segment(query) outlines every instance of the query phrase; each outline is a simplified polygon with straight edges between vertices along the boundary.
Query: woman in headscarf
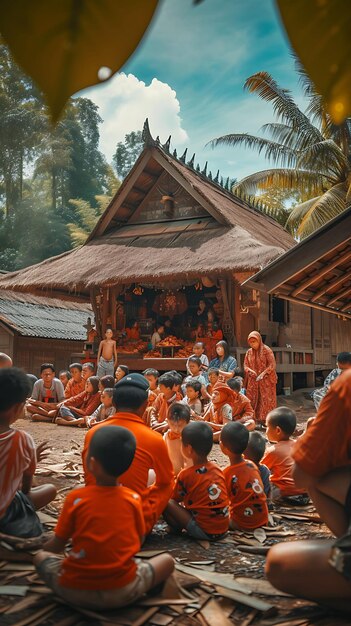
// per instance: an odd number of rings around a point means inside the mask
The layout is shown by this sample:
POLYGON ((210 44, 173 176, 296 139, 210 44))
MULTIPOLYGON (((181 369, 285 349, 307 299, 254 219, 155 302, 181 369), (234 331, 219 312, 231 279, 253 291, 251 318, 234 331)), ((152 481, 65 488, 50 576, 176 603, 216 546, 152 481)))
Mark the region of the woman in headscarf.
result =
POLYGON ((211 401, 203 417, 204 420, 208 422, 214 432, 214 441, 218 441, 221 429, 224 425, 232 420, 232 413, 231 404, 234 398, 234 395, 231 389, 225 384, 217 384, 214 389, 211 397, 211 401))
POLYGON ((253 330, 248 337, 248 343, 250 347, 245 356, 244 365, 246 380, 246 394, 250 401, 255 411, 256 419, 258 423, 265 424, 267 414, 276 407, 276 385, 277 381, 275 357, 271 349, 265 345, 259 332, 253 330))
POLYGON ((221 339, 216 345, 216 352, 217 356, 210 361, 209 368, 214 368, 219 370, 220 375, 220 379, 222 382, 234 376, 234 371, 237 366, 237 362, 235 358, 229 354, 229 347, 227 342, 221 339))

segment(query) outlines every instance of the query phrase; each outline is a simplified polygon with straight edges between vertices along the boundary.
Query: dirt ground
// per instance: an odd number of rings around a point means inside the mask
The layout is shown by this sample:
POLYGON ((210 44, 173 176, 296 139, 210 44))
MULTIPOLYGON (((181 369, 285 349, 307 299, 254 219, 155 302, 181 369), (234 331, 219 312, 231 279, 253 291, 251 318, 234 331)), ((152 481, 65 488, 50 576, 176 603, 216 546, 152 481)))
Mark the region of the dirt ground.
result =
MULTIPOLYGON (((231 540, 231 535, 224 541, 206 545, 178 536, 168 534, 165 523, 160 520, 143 546, 144 550, 168 550, 179 563, 186 565, 193 562, 208 562, 216 572, 233 574, 235 578, 256 579, 264 579, 264 556, 244 552, 245 546, 260 545, 255 539, 246 534, 231 540)), ((45 512, 54 517, 58 515, 67 492, 82 483, 81 450, 86 431, 79 428, 60 427, 56 425, 19 420, 15 426, 24 429, 32 435, 37 445, 45 440, 50 444, 51 449, 48 457, 40 463, 36 479, 38 483, 53 482, 59 491, 55 501, 46 508, 45 512)), ((236 604, 227 623, 245 626, 254 625, 285 624, 289 626, 304 626, 316 624, 322 626, 350 625, 351 619, 337 618, 313 604, 300 599, 282 596, 273 591, 270 597, 258 595, 258 597, 273 604, 279 613, 269 618, 240 604, 236 604)), ((284 505, 277 508, 273 512, 276 523, 279 527, 275 534, 268 533, 263 545, 266 547, 278 542, 288 540, 326 538, 331 537, 328 529, 321 523, 292 520, 284 515, 299 513, 296 508, 290 509, 284 505)), ((299 392, 290 397, 279 398, 279 404, 287 404, 296 411, 298 420, 298 431, 302 430, 308 417, 314 414, 314 408, 308 393, 299 392)), ((8 625, 20 623, 21 626, 38 624, 49 625, 59 624, 65 626, 71 623, 90 624, 102 624, 107 622, 95 620, 86 616, 82 622, 70 622, 70 613, 65 613, 50 620, 34 621, 12 621, 11 617, 1 613, 0 601, 0 624, 8 625)), ((130 624, 167 624, 179 624, 185 626, 202 622, 184 614, 183 620, 178 616, 174 622, 168 622, 164 613, 158 621, 135 621, 130 624)), ((219 446, 215 444, 210 458, 217 461, 220 466, 227 465, 227 460, 221 452, 219 446)), ((210 626, 221 626, 222 622, 215 618, 206 620, 210 626)), ((313 511, 311 506, 300 509, 300 513, 307 515, 313 511)))

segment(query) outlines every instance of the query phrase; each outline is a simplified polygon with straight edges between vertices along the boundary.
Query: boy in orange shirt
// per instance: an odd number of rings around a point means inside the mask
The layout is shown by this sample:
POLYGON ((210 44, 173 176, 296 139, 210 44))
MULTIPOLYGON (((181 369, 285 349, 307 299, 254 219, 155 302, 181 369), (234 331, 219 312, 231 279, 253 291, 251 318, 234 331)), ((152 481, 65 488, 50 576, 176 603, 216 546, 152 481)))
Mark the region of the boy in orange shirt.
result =
POLYGON ((177 476, 181 470, 187 465, 186 460, 182 454, 181 445, 181 434, 183 430, 190 421, 191 412, 189 407, 179 402, 175 402, 170 408, 167 419, 168 427, 169 427, 163 437, 166 444, 169 456, 173 466, 175 476, 177 476))
POLYGON ((230 529, 247 529, 252 530, 268 523, 268 509, 267 500, 258 468, 251 462, 244 459, 243 453, 247 447, 249 439, 249 433, 246 427, 239 422, 233 422, 225 425, 221 431, 220 442, 222 452, 229 457, 230 465, 223 470, 227 487, 230 503, 230 529))
POLYGON ((296 429, 296 416, 294 411, 284 406, 275 409, 268 414, 266 435, 269 441, 275 444, 268 447, 262 461, 269 469, 271 473, 272 495, 272 499, 287 498, 302 496, 298 498, 298 503, 307 503, 309 500, 305 490, 296 486, 294 481, 293 474, 294 462, 292 453, 295 442, 290 438, 296 429))
POLYGON ((168 429, 167 418, 170 406, 175 402, 181 400, 182 396, 176 391, 177 381, 172 373, 168 372, 160 376, 159 381, 159 388, 160 392, 154 402, 150 411, 150 424, 152 429, 160 432, 164 432, 168 429))
POLYGON ((96 480, 95 485, 74 490, 67 496, 55 530, 55 535, 33 559, 38 572, 45 582, 59 597, 73 605, 93 609, 113 609, 130 604, 154 586, 164 581, 174 570, 174 561, 170 555, 163 554, 146 561, 136 561, 134 557, 142 545, 145 529, 140 496, 118 482, 118 477, 130 467, 136 451, 136 439, 130 431, 121 427, 109 426, 93 433, 88 453, 88 465, 96 480), (68 539, 72 539, 72 547, 63 561, 55 555, 64 552, 68 539))
POLYGON ((248 397, 241 393, 241 380, 239 377, 235 377, 227 381, 227 384, 233 392, 233 396, 231 404, 233 421, 239 421, 244 424, 249 431, 253 431, 256 425, 255 420, 255 412, 248 397))
POLYGON ((70 370, 71 377, 68 381, 67 385, 66 385, 64 394, 66 399, 73 397, 77 395, 85 390, 85 381, 82 376, 82 365, 79 363, 72 363, 69 367, 69 372, 70 370))
POLYGON ((208 461, 208 457, 213 445, 213 436, 211 427, 207 423, 194 421, 187 425, 183 430, 181 435, 182 443, 181 450, 184 457, 192 461, 193 465, 182 470, 178 475, 172 498, 162 515, 171 528, 177 531, 186 530, 189 536, 195 539, 215 541, 223 537, 228 530, 229 522, 228 496, 223 473, 216 464, 208 461))

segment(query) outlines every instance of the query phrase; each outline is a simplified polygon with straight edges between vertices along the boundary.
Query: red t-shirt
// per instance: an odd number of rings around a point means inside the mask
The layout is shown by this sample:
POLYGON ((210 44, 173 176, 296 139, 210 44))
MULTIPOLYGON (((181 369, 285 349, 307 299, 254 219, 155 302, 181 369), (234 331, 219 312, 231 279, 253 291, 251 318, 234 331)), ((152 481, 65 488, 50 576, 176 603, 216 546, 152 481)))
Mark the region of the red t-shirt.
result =
POLYGON ((166 446, 161 434, 154 432, 147 427, 140 417, 131 413, 117 413, 87 432, 82 453, 86 486, 95 484, 95 478, 89 471, 87 465, 87 454, 91 439, 98 429, 108 426, 121 426, 126 428, 134 434, 137 444, 135 456, 129 469, 118 479, 122 484, 136 492, 141 496, 146 527, 146 533, 149 533, 166 506, 172 492, 174 482, 173 469, 166 446), (156 476, 156 482, 148 488, 148 473, 150 469, 154 469, 156 476))
POLYGON ((140 550, 142 538, 145 534, 145 529, 140 496, 124 486, 103 487, 96 485, 73 490, 67 496, 54 533, 61 539, 72 539, 72 549, 64 560, 59 581, 64 588, 104 590, 123 587, 132 582, 136 574, 135 554, 140 550))
POLYGON ((184 507, 193 515, 194 519, 198 525, 205 533, 212 534, 221 534, 227 532, 229 525, 229 504, 227 490, 222 470, 215 463, 208 462, 204 465, 198 465, 183 469, 178 475, 172 498, 177 501, 183 503, 184 507))
POLYGON ((253 463, 244 459, 235 465, 230 465, 223 470, 228 492, 230 504, 230 516, 234 523, 241 528, 253 529, 268 524, 268 511, 267 500, 259 470, 253 463))
POLYGON ((350 465, 351 461, 351 370, 347 370, 338 377, 331 385, 320 405, 316 418, 308 429, 296 442, 292 452, 293 458, 303 471, 315 477, 320 477, 335 469, 350 465))
POLYGON ((305 493, 305 489, 298 489, 295 485, 293 477, 293 472, 294 462, 292 454, 295 443, 296 442, 290 439, 288 440, 278 442, 268 448, 261 462, 266 465, 271 472, 270 480, 276 487, 280 489, 282 495, 285 497, 297 495, 305 493))

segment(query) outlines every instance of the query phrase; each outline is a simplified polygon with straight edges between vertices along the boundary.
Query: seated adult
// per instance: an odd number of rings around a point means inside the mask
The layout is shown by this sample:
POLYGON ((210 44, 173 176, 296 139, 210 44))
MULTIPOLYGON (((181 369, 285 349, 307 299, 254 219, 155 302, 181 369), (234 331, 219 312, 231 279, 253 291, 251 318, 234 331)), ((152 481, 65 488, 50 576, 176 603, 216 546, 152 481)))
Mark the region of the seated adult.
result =
POLYGON ((351 352, 342 352, 337 355, 336 363, 336 367, 329 373, 324 382, 323 388, 318 388, 312 393, 313 400, 317 410, 322 400, 326 394, 332 382, 344 371, 351 368, 351 352))
POLYGON ((266 572, 269 581, 275 586, 283 591, 343 610, 351 611, 351 485, 351 370, 340 375, 333 383, 321 403, 317 416, 296 443, 292 455, 295 461, 294 478, 295 484, 299 487, 307 489, 322 519, 336 536, 342 538, 337 540, 311 541, 300 541, 275 545, 268 553, 266 572))
POLYGON ((172 492, 173 486, 173 469, 164 440, 160 434, 149 429, 142 420, 143 415, 148 403, 148 394, 149 384, 141 374, 133 373, 126 376, 114 386, 113 401, 117 408, 115 414, 88 432, 85 438, 82 458, 86 485, 95 484, 95 479, 89 470, 87 464, 87 455, 91 439, 96 430, 111 425, 122 426, 129 429, 134 434, 137 444, 136 454, 130 467, 120 478, 120 482, 125 486, 135 491, 141 496, 146 527, 146 532, 150 533, 154 525, 165 508, 172 492), (149 470, 155 470, 155 482, 149 487, 149 470))
POLYGON ((210 361, 209 368, 219 369, 220 379, 222 382, 234 376, 234 371, 237 366, 237 362, 235 358, 230 355, 228 343, 223 340, 216 343, 216 351, 217 357, 210 361))
POLYGON ((55 377, 55 370, 53 364, 49 363, 43 363, 40 368, 41 378, 34 383, 33 389, 30 397, 27 402, 26 409, 31 415, 33 421, 43 421, 52 422, 52 417, 50 413, 56 408, 58 403, 62 402, 65 398, 64 393, 64 388, 60 380, 55 377))

